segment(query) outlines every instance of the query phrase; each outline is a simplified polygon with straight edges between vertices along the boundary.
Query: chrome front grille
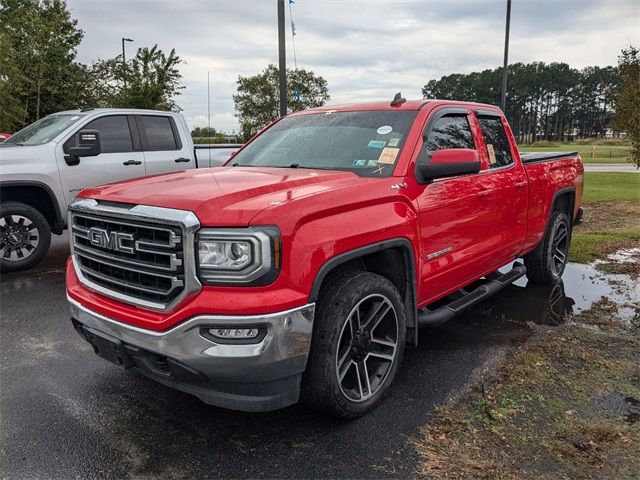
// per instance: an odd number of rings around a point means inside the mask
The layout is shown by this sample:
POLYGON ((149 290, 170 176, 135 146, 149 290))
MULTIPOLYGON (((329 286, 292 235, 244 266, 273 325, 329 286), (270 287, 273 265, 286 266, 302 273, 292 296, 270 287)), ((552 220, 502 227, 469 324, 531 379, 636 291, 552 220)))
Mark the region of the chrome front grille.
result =
POLYGON ((111 204, 103 205, 93 200, 76 200, 70 207, 69 223, 71 244, 75 267, 81 281, 90 288, 114 298, 146 307, 164 310, 174 305, 189 293, 201 287, 195 276, 193 265, 193 236, 199 224, 191 212, 153 207, 111 204))

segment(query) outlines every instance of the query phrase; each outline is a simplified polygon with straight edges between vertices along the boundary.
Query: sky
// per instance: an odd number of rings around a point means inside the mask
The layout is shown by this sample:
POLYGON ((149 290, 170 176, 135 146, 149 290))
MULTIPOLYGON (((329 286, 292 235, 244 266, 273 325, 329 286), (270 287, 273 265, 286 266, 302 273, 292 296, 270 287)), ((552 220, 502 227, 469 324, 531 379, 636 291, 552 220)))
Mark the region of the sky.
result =
MULTIPOLYGON (((501 66, 503 59, 506 0, 295 0, 291 12, 296 26, 295 47, 298 67, 311 70, 327 79, 332 104, 391 99, 398 90, 408 99, 421 98, 421 89, 428 80, 452 73, 463 73, 501 66)), ((277 0, 68 0, 68 6, 86 35, 78 49, 78 60, 87 63, 121 54, 121 37, 133 38, 134 42, 126 44, 127 56, 132 56, 137 48, 156 44, 167 53, 173 48, 185 62, 180 68, 185 86, 177 101, 191 127, 207 125, 207 71, 210 75, 212 127, 227 132, 239 129, 232 98, 238 76, 256 75, 270 63, 278 63, 277 26, 277 0)), ((615 65, 621 49, 630 44, 640 45, 640 0, 512 0, 509 62, 565 62, 574 67, 615 65)), ((291 68, 294 61, 289 9, 287 4, 287 63, 291 68)))

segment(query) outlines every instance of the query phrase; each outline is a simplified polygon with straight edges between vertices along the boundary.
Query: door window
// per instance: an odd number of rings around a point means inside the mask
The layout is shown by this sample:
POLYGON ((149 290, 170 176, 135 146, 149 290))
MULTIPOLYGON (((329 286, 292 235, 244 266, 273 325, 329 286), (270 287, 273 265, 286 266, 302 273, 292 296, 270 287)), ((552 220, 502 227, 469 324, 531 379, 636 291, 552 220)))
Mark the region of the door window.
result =
POLYGON ((153 151, 158 151, 177 150, 180 148, 176 141, 171 123, 171 119, 166 116, 154 116, 144 115, 140 117, 143 128, 146 135, 147 143, 147 149, 153 151))
MULTIPOLYGON (((90 122, 81 128, 81 130, 96 130, 100 133, 101 153, 111 153, 132 152, 134 149, 131 133, 127 116, 123 115, 113 115, 99 118, 90 122)), ((64 144, 64 152, 67 153, 69 148, 77 145, 77 133, 64 144)))
POLYGON ((466 115, 447 115, 438 119, 428 133, 428 136, 425 143, 425 147, 427 156, 427 162, 435 152, 443 149, 457 149, 455 148, 476 149, 469 123, 466 115))
POLYGON ((510 145, 500 117, 479 116, 478 119, 485 141, 490 168, 497 168, 507 166, 514 162, 511 152, 510 145))

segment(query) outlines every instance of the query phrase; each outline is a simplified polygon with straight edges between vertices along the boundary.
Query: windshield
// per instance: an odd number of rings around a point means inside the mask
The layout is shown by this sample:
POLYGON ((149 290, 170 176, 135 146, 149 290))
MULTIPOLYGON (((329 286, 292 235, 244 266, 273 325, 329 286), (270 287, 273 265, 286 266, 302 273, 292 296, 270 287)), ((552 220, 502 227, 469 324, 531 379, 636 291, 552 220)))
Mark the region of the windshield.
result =
POLYGON ((289 117, 285 118, 256 138, 232 159, 232 166, 254 166, 307 168, 351 171, 363 176, 390 176, 403 145, 407 134, 417 114, 417 111, 363 111, 359 112, 331 112, 289 117))
POLYGON ((5 141, 4 143, 20 145, 42 145, 52 140, 62 132, 81 118, 84 115, 76 114, 56 114, 45 117, 26 127, 5 141))

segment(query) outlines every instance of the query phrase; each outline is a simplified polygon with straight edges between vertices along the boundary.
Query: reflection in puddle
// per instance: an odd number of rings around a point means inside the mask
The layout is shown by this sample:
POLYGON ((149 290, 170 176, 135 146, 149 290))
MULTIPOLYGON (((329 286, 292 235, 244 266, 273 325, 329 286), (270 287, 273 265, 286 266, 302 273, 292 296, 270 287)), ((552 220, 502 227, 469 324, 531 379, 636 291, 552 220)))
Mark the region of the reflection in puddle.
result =
MULTIPOLYGON (((613 274, 604 274, 591 265, 568 263, 561 282, 555 285, 546 285, 531 283, 524 277, 520 279, 489 300, 483 303, 484 307, 489 306, 494 314, 499 314, 514 320, 550 325, 558 325, 568 320, 569 316, 589 309, 603 297, 619 305, 617 314, 622 321, 629 322, 640 315, 640 288, 634 280, 627 275, 613 274)), ((500 270, 505 271, 511 268, 511 264, 500 270)))

